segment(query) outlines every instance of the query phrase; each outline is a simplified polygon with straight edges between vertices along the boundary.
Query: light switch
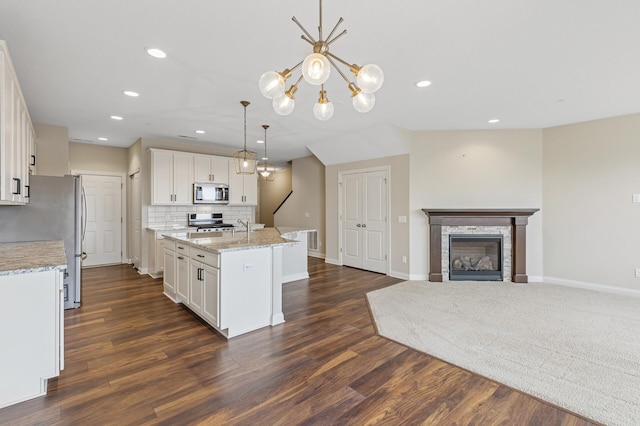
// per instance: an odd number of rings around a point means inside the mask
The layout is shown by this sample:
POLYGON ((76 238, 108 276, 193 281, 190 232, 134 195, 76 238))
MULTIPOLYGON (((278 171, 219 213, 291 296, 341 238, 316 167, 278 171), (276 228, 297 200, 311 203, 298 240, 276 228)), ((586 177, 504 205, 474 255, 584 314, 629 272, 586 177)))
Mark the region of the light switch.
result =
POLYGON ((401 223, 406 223, 407 221, 407 217, 405 216, 398 216, 398 222, 401 223))
POLYGON ((632 202, 633 201, 635 203, 640 203, 640 194, 633 194, 632 202))
POLYGON ((310 213, 309 212, 305 212, 304 215, 305 218, 309 218, 310 217, 310 213))

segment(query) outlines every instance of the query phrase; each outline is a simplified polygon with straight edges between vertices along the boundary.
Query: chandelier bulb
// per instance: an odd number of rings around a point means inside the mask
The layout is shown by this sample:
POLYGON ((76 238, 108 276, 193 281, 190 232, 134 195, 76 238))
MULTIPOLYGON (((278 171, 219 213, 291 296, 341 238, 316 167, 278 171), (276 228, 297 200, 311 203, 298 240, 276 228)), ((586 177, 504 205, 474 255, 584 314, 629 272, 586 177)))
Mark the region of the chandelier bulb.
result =
POLYGON ((359 92, 352 97, 353 107, 359 112, 364 113, 368 112, 374 107, 375 103, 375 95, 371 93, 365 93, 361 91, 357 91, 359 92))
POLYGON ((320 120, 323 121, 329 120, 333 116, 334 112, 334 107, 332 103, 327 99, 325 90, 320 90, 320 97, 317 103, 314 104, 313 111, 315 117, 320 120))
POLYGON ((285 88, 285 79, 282 74, 275 71, 267 71, 260 77, 259 84, 259 88, 262 95, 269 99, 273 98, 279 94, 284 92, 285 88))
POLYGON ((289 115, 293 110, 295 106, 295 102, 293 98, 289 94, 285 92, 278 95, 273 98, 272 104, 274 109, 277 114, 282 115, 289 115))
POLYGON ((302 65, 302 74, 307 82, 312 85, 320 85, 326 82, 330 76, 331 68, 329 61, 324 54, 317 53, 312 53, 305 58, 302 65))
POLYGON ((384 74, 381 68, 374 64, 367 64, 358 69, 356 76, 356 82, 363 93, 374 93, 380 89, 384 82, 384 74))

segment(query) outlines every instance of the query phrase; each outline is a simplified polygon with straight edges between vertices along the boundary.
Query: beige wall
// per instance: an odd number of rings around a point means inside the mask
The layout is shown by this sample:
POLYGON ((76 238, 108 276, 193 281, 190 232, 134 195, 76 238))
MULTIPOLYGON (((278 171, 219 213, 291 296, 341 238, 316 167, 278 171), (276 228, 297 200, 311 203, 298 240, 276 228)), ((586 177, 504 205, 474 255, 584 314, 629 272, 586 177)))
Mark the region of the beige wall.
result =
POLYGON ((315 229, 318 233, 318 251, 309 254, 317 256, 324 257, 325 249, 325 219, 326 215, 325 200, 325 166, 314 156, 311 156, 293 160, 291 170, 292 175, 291 186, 293 193, 276 215, 273 222, 277 226, 289 226, 308 229, 315 229))
POLYGON ((390 219, 389 252, 390 260, 389 274, 401 278, 408 278, 411 258, 407 264, 402 264, 402 256, 409 256, 409 223, 398 223, 397 216, 409 216, 409 176, 410 162, 409 155, 402 155, 371 160, 327 166, 325 171, 326 195, 326 255, 327 261, 335 263, 339 262, 339 247, 338 174, 342 172, 388 166, 390 170, 389 182, 390 210, 390 219))
MULTIPOLYGON (((411 136, 410 187, 411 279, 426 279, 429 269, 428 220, 421 209, 426 208, 540 208, 542 204, 542 130, 500 130, 496 131, 436 131, 414 132, 411 136)), ((542 226, 543 210, 531 216, 527 230, 527 272, 530 278, 541 280, 543 273, 542 242, 542 226)))
POLYGON ((34 128, 36 135, 36 174, 47 176, 62 176, 70 173, 69 162, 69 144, 68 131, 67 127, 58 126, 36 123, 34 123, 34 128))
POLYGON ((259 199, 259 205, 257 211, 256 222, 263 223, 268 227, 274 227, 274 217, 273 212, 280 204, 290 192, 292 188, 292 176, 291 167, 276 171, 273 181, 258 181, 259 199))
POLYGON ((592 284, 608 286, 620 289, 640 291, 640 279, 634 277, 635 268, 640 268, 640 204, 632 203, 632 194, 640 194, 640 114, 631 115, 544 129, 543 193, 544 219, 544 259, 546 280, 574 284, 592 284))
POLYGON ((124 174, 128 172, 129 163, 128 152, 128 148, 113 147, 81 143, 69 142, 69 162, 71 170, 93 171, 100 172, 115 172, 124 174))

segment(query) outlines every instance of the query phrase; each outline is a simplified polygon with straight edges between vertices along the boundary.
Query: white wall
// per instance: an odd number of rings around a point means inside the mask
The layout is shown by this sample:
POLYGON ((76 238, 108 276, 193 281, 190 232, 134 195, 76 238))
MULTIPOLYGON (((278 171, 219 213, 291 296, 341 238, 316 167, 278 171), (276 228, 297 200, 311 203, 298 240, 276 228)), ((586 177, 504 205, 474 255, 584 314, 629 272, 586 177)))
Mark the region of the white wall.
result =
POLYGON ((632 194, 640 194, 640 114, 631 115, 544 129, 543 134, 544 140, 543 183, 545 280, 592 287, 605 286, 623 291, 640 293, 640 279, 634 277, 635 268, 640 268, 640 203, 632 203, 632 194))
MULTIPOLYGON (((493 131, 428 131, 411 133, 410 156, 410 205, 411 253, 410 274, 412 279, 426 279, 429 271, 428 219, 421 209, 426 208, 540 208, 542 204, 542 130, 497 130, 493 131)), ((532 215, 527 226, 527 273, 531 280, 543 276, 542 237, 542 226, 543 210, 532 215)))

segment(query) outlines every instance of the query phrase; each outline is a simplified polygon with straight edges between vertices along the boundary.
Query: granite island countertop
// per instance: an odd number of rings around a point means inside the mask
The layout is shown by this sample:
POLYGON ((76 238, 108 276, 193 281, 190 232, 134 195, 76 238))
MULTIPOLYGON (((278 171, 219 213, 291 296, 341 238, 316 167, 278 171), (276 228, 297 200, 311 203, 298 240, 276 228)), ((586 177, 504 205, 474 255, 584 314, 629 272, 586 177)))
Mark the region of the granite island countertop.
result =
POLYGON ((210 237, 189 237, 187 233, 164 235, 166 239, 182 242, 191 246, 209 251, 215 253, 243 250, 248 250, 267 247, 278 246, 291 246, 300 243, 297 241, 282 238, 279 231, 274 228, 264 228, 251 231, 249 243, 247 240, 247 236, 246 232, 235 232, 235 235, 228 232, 219 232, 220 236, 210 237))
POLYGON ((282 226, 279 226, 275 227, 279 232, 281 235, 284 234, 298 232, 313 232, 317 231, 316 229, 312 228, 296 227, 282 226))
POLYGON ((0 243, 0 275, 5 275, 18 274, 65 269, 67 268, 67 261, 65 253, 64 244, 62 240, 54 240, 52 241, 18 242, 12 243, 0 243))

